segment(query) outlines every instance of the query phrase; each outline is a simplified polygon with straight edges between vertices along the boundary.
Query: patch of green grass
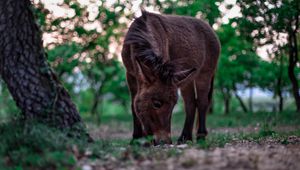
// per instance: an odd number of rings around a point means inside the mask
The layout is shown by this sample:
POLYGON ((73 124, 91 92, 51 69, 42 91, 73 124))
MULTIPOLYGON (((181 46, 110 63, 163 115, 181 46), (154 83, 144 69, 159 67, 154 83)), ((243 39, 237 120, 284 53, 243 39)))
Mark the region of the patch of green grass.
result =
POLYGON ((228 115, 213 114, 209 114, 207 118, 207 126, 212 128, 225 127, 240 127, 251 126, 255 126, 258 124, 262 124, 267 121, 272 123, 272 125, 298 125, 300 124, 299 113, 295 112, 289 112, 285 111, 287 112, 282 112, 278 113, 274 112, 267 112, 245 113, 231 113, 228 115))
POLYGON ((257 142, 258 143, 263 140, 267 138, 272 138, 273 140, 277 140, 279 143, 284 144, 288 144, 288 137, 291 136, 300 136, 300 129, 294 131, 286 132, 277 132, 266 126, 264 126, 258 131, 260 132, 252 133, 224 133, 217 133, 208 135, 207 139, 198 141, 196 145, 198 145, 199 148, 203 149, 207 149, 217 147, 224 147, 226 143, 231 143, 234 141, 239 141, 244 140, 257 142))
POLYGON ((210 134, 205 140, 201 140, 197 142, 199 148, 204 149, 208 149, 214 147, 222 147, 227 143, 229 143, 235 139, 237 135, 227 134, 215 133, 217 134, 210 134))
POLYGON ((98 140, 89 144, 85 138, 80 139, 72 137, 69 137, 69 133, 32 121, 24 123, 18 120, 0 124, 0 169, 69 169, 74 168, 79 159, 83 158, 94 159, 100 159, 104 160, 108 155, 113 156, 119 156, 122 151, 121 147, 127 146, 129 142, 128 140, 120 140, 112 141, 98 140))
POLYGON ((265 121, 259 131, 259 135, 264 136, 270 136, 274 134, 275 134, 275 132, 272 128, 272 125, 270 123, 266 122, 265 121))
POLYGON ((74 149, 79 148, 86 143, 87 140, 81 140, 73 138, 68 137, 68 133, 64 132, 58 130, 39 123, 33 121, 25 123, 19 120, 6 123, 0 124, 0 160, 2 160, 0 163, 0 167, 6 166, 14 169, 18 169, 18 167, 29 168, 33 167, 41 169, 48 168, 56 169, 63 168, 73 167, 76 163, 77 158, 74 149))

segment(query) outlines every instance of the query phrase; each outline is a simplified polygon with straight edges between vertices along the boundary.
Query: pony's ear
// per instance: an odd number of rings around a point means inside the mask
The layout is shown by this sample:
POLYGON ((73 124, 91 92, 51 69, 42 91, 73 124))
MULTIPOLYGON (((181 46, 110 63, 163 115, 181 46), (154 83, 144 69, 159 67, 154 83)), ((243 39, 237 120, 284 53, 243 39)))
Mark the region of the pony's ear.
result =
POLYGON ((175 71, 173 75, 173 83, 178 87, 179 87, 187 80, 196 72, 196 68, 188 68, 190 69, 179 70, 175 71))
POLYGON ((148 12, 145 10, 143 6, 140 6, 141 11, 142 15, 142 18, 145 20, 147 20, 147 16, 148 12))
POLYGON ((147 66, 142 62, 136 59, 135 61, 136 61, 138 75, 137 79, 145 83, 150 84, 153 82, 154 82, 155 78, 154 74, 148 66, 147 66))

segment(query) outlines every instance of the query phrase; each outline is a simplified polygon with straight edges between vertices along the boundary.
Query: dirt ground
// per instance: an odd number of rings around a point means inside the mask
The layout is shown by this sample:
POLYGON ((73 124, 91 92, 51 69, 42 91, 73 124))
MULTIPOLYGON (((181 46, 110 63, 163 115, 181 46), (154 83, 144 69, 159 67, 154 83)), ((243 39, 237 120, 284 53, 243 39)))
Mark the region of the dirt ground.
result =
MULTIPOLYGON (((110 169, 125 169, 136 170, 140 169, 151 170, 175 170, 179 169, 204 170, 231 170, 235 169, 242 170, 254 169, 261 170, 295 170, 300 169, 300 137, 294 136, 288 136, 288 140, 284 143, 281 141, 268 137, 258 142, 243 140, 238 140, 225 144, 223 148, 218 147, 207 149, 200 149, 194 146, 182 145, 172 145, 153 149, 152 154, 157 152, 157 156, 149 157, 150 156, 135 157, 128 152, 128 148, 124 147, 119 148, 122 152, 122 159, 112 156, 108 156, 104 159, 84 160, 79 160, 78 167, 84 170, 90 170, 95 169, 99 170, 110 169), (171 155, 165 154, 161 154, 162 151, 168 152, 173 149, 178 154, 171 155)), ((130 129, 126 126, 117 124, 108 126, 104 125, 97 129, 91 130, 91 134, 96 138, 117 139, 125 138, 129 139, 131 135, 130 129), (114 129, 110 127, 114 125, 114 129)), ((229 128, 211 129, 210 132, 233 133, 248 131, 256 132, 256 128, 247 127, 245 128, 229 128)), ((283 131, 295 130, 295 127, 280 127, 283 131)), ((175 131, 174 134, 178 135, 180 131, 175 131)))
POLYGON ((286 145, 279 144, 278 142, 271 139, 267 139, 260 143, 251 142, 247 141, 240 141, 228 144, 223 148, 216 148, 207 151, 194 149, 189 149, 185 150, 183 155, 177 159, 171 159, 176 167, 171 167, 168 169, 204 169, 202 170, 226 169, 230 170, 235 169, 246 169, 277 170, 292 169, 300 169, 300 138, 295 137, 291 136, 289 139, 292 144, 286 145))

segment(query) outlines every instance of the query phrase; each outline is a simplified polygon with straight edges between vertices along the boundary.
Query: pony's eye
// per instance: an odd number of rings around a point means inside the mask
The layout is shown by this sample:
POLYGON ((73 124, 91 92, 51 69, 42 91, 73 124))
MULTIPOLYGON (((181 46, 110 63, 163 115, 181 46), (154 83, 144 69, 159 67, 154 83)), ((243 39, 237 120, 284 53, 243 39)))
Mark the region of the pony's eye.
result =
POLYGON ((153 107, 153 108, 157 109, 161 108, 162 104, 162 102, 158 100, 154 100, 152 101, 153 107))

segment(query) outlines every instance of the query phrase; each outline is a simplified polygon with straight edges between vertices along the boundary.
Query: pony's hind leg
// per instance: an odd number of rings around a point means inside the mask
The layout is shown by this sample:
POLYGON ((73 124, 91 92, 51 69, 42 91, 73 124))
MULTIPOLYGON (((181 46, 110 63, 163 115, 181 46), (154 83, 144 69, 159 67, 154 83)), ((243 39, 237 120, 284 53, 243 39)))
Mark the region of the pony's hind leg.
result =
POLYGON ((208 132, 207 133, 206 122, 206 115, 208 110, 211 103, 213 90, 213 76, 211 76, 205 75, 207 76, 202 76, 200 80, 199 78, 196 82, 196 86, 197 96, 196 102, 198 113, 198 124, 196 136, 197 136, 197 140, 205 139, 206 136, 208 132))
POLYGON ((178 140, 178 143, 184 143, 188 141, 192 141, 192 135, 194 122, 196 109, 195 90, 194 85, 194 81, 192 81, 192 82, 185 86, 180 89, 181 90, 181 94, 183 98, 185 111, 186 115, 184 126, 184 127, 180 136, 178 140))

